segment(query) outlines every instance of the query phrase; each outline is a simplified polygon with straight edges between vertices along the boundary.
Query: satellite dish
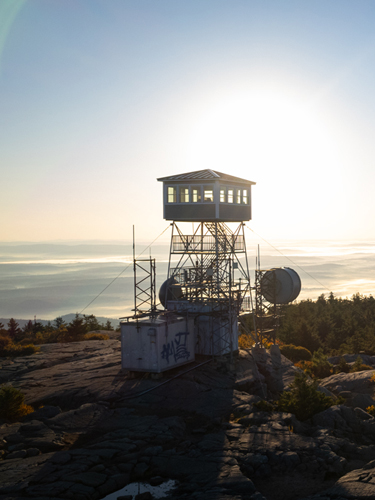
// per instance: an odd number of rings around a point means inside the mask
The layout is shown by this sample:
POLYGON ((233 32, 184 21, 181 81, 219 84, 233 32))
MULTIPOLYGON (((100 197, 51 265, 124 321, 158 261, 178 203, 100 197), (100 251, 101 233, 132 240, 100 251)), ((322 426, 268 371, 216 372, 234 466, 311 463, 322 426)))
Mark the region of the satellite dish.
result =
POLYGON ((261 280, 261 293, 266 300, 275 304, 286 304, 296 299, 300 293, 301 287, 301 281, 299 276, 293 269, 286 267, 282 268, 277 268, 266 271, 261 280))
POLYGON ((165 281, 161 286, 159 290, 159 299, 161 304, 165 307, 169 300, 179 300, 182 296, 182 291, 181 286, 173 276, 165 281))

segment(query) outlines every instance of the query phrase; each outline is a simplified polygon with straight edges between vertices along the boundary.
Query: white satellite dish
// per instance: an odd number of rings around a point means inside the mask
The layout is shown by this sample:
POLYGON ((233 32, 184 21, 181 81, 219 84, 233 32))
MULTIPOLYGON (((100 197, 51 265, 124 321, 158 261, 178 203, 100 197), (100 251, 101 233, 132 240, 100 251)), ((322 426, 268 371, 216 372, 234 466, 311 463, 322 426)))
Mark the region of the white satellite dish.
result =
POLYGON ((299 276, 293 269, 286 267, 281 268, 277 268, 266 271, 261 280, 261 295, 268 301, 275 304, 286 304, 296 299, 301 291, 301 281, 299 276))

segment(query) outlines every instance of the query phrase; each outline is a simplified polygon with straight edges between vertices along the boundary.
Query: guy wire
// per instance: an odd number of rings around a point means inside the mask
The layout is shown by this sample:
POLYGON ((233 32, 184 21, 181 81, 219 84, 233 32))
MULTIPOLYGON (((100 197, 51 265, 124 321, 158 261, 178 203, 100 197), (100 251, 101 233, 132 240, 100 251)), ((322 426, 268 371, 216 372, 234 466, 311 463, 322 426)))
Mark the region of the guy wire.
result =
MULTIPOLYGON (((112 285, 114 281, 116 281, 132 264, 133 266, 133 262, 127 265, 116 277, 112 279, 110 283, 82 309, 79 314, 81 314, 108 288, 112 285)), ((166 230, 171 226, 169 225, 143 250, 137 257, 138 258, 149 248, 154 244, 157 239, 163 235, 166 230)))
POLYGON ((261 236, 248 226, 246 225, 247 228, 266 243, 288 260, 295 266, 300 269, 311 278, 314 280, 325 289, 331 293, 332 293, 332 290, 328 289, 325 285, 318 280, 308 272, 300 266, 297 264, 291 259, 285 255, 277 248, 261 236))

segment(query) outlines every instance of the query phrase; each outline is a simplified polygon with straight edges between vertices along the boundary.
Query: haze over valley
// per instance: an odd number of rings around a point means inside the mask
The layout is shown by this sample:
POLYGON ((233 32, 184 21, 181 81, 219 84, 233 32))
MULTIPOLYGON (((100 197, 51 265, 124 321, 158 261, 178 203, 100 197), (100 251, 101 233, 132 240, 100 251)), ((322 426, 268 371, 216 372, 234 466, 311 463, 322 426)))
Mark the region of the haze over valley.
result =
MULTIPOLYGON (((6 318, 33 319, 35 314, 38 319, 52 320, 58 316, 78 312, 113 318, 129 315, 134 304, 132 253, 132 243, 83 243, 44 243, 38 244, 12 243, 0 244, 0 317, 6 318), (104 292, 86 309, 87 305, 101 293, 104 292), (113 283, 103 292, 112 279, 113 283)), ((332 291, 336 297, 350 297, 354 294, 373 294, 374 284, 374 266, 375 243, 367 242, 354 243, 321 241, 272 241, 273 248, 249 231, 246 237, 251 281, 254 282, 255 256, 260 243, 261 267, 265 269, 273 267, 291 267, 297 271, 302 281, 302 289, 298 299, 315 299, 323 293, 327 295, 332 291)), ((166 278, 169 253, 169 245, 165 237, 162 243, 156 243, 149 249, 147 244, 136 244, 136 254, 148 258, 150 253, 156 260, 157 291, 166 278)))

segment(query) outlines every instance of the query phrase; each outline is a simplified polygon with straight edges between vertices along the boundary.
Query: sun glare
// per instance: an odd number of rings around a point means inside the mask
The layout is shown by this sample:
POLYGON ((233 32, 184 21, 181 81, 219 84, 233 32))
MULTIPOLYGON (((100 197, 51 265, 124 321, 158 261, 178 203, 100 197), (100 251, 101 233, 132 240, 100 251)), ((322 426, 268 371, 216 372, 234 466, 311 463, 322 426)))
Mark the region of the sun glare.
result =
POLYGON ((311 186, 316 185, 318 175, 324 175, 325 182, 337 178, 337 153, 324 117, 310 106, 291 97, 275 94, 259 93, 254 95, 243 94, 228 98, 224 98, 210 109, 206 109, 196 121, 189 144, 189 162, 195 169, 211 168, 258 181, 271 175, 288 181, 291 185, 299 186, 308 179, 311 186))

